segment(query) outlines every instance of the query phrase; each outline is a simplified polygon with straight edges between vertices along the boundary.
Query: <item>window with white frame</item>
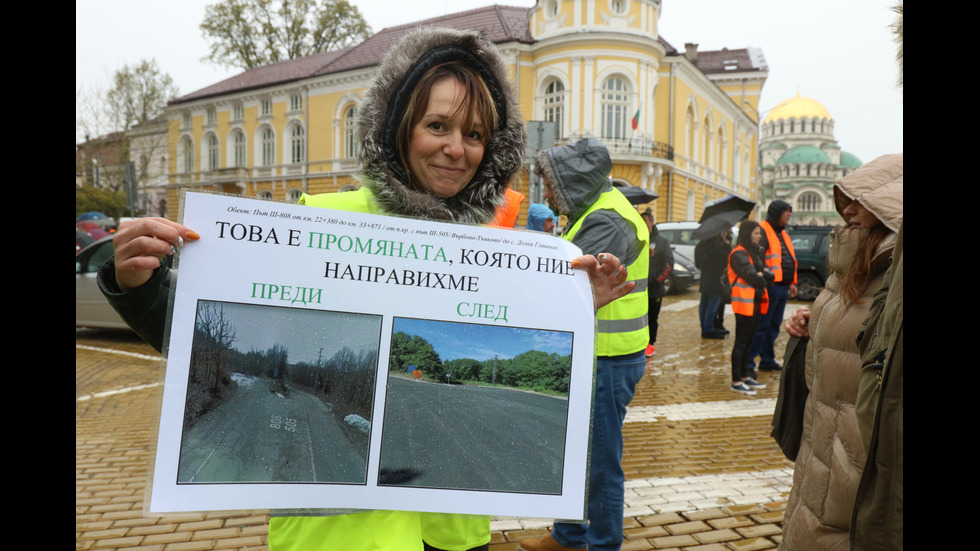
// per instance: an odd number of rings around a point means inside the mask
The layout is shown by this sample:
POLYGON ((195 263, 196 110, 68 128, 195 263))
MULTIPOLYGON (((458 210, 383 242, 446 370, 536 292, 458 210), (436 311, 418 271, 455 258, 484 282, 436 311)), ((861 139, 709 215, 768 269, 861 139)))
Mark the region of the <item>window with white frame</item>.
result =
POLYGON ((216 108, 211 107, 206 110, 206 123, 209 125, 216 125, 216 108))
POLYGON ((244 109, 243 104, 239 103, 235 103, 233 107, 233 120, 240 121, 244 119, 244 109))
POLYGON ((193 143, 189 136, 183 136, 178 143, 178 173, 188 173, 193 171, 193 162, 194 158, 193 143))
POLYGON ((356 107, 352 106, 345 111, 344 120, 344 130, 345 134, 344 139, 345 148, 344 153, 346 158, 353 158, 357 157, 361 146, 358 142, 356 132, 356 107))
POLYGON ((261 147, 261 162, 262 166, 270 166, 275 164, 275 135, 273 131, 270 127, 264 127, 261 131, 260 137, 261 147))
POLYGON ((191 127, 192 121, 192 115, 188 112, 182 113, 182 128, 187 129, 191 127))
POLYGON ((603 82, 601 90, 601 137, 606 138, 621 139, 626 137, 626 133, 629 102, 629 86, 622 77, 610 77, 603 82))
POLYGON ((555 124, 557 138, 564 138, 563 126, 564 114, 564 87, 561 81, 555 79, 548 83, 545 89, 544 102, 544 120, 556 123, 555 124))
POLYGON ((298 111, 302 110, 303 103, 302 100, 302 96, 299 94, 295 94, 290 96, 290 111, 298 111))
POLYGON ((299 124, 295 124, 291 129, 290 134, 290 163, 301 163, 305 161, 306 140, 304 127, 299 124))
POLYGON ((272 114, 272 101, 269 99, 263 99, 260 103, 260 114, 264 116, 268 116, 272 114))
POLYGON ((286 194, 286 198, 287 202, 294 204, 298 202, 302 195, 303 191, 299 189, 289 189, 286 194))
POLYGON ((206 138, 207 170, 215 170, 219 168, 219 142, 217 136, 210 132, 206 138))
POLYGON ((233 143, 234 167, 245 167, 247 162, 247 139, 244 133, 241 129, 236 129, 233 133, 233 143))

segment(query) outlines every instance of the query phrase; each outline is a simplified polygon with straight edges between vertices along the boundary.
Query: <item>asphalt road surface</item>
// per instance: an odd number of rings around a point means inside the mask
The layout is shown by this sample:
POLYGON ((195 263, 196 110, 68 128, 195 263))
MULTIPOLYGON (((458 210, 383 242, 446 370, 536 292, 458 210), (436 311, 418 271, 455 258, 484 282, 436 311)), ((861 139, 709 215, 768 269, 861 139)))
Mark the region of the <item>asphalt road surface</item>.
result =
POLYGON ((567 399, 510 389, 474 386, 437 384, 390 377, 379 468, 392 471, 408 470, 417 476, 399 483, 404 486, 560 494, 563 461, 567 399))
POLYGON ((202 416, 183 434, 177 480, 183 483, 253 482, 365 483, 366 474, 366 449, 359 450, 348 440, 325 404, 312 395, 292 388, 287 398, 270 392, 270 380, 234 374, 238 389, 232 399, 202 416))

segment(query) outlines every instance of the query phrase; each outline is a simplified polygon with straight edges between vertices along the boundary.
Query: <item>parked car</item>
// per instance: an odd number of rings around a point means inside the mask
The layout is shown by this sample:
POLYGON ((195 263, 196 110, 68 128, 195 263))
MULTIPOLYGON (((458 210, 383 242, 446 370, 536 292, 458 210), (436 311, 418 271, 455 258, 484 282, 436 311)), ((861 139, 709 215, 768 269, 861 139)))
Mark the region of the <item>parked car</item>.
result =
POLYGON ((113 253, 112 237, 105 237, 87 246, 80 251, 76 253, 76 326, 112 328, 129 328, 126 324, 109 304, 99 289, 96 278, 98 270, 113 253))
POLYGON ((830 240, 829 235, 834 226, 795 226, 791 225, 786 228, 791 240, 798 264, 797 273, 798 299, 813 301, 824 286, 829 273, 827 261, 830 240))
POLYGON ((694 259, 694 250, 699 240, 693 237, 693 232, 697 229, 700 224, 694 221, 684 221, 680 222, 664 222, 655 225, 661 235, 665 237, 670 244, 675 252, 679 252, 689 259, 694 259))
POLYGON ((667 294, 676 294, 685 292, 691 287, 699 283, 701 277, 701 273, 692 260, 678 251, 674 250, 674 266, 665 282, 667 294))

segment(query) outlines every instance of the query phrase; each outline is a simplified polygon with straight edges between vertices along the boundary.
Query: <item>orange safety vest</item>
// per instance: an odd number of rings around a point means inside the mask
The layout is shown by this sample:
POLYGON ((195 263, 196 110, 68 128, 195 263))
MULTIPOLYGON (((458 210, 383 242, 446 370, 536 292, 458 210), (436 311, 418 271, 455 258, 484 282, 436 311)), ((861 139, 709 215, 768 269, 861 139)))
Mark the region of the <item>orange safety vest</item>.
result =
MULTIPOLYGON (((754 316, 754 310, 756 288, 750 285, 737 275, 731 266, 731 257, 736 251, 741 250, 748 255, 747 249, 739 245, 730 252, 728 259, 728 278, 731 285, 731 303, 732 309, 735 314, 747 316, 754 316)), ((768 294, 766 289, 762 289, 762 297, 760 313, 765 314, 768 310, 768 294)))
POLYGON ((497 208, 493 225, 506 228, 514 228, 520 211, 520 206, 525 198, 524 195, 510 188, 505 188, 505 201, 497 208))
POLYGON ((759 225, 766 233, 768 244, 768 248, 765 252, 763 261, 769 267, 775 277, 774 283, 778 283, 783 281, 783 274, 781 261, 782 251, 781 243, 785 242, 788 251, 793 259, 794 265, 794 271, 793 284, 797 284, 796 269, 798 264, 792 244, 792 241, 785 229, 781 230, 781 235, 784 239, 780 240, 771 225, 768 221, 764 221, 759 225))

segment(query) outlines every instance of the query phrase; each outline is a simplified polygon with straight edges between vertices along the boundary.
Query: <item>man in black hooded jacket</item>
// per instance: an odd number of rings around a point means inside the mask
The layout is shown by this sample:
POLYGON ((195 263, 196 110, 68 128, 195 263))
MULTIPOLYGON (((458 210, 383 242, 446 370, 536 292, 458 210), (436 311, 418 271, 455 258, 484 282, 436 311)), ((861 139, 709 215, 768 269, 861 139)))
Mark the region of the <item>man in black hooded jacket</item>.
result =
POLYGON ((792 207, 788 202, 778 199, 769 204, 766 220, 759 225, 763 230, 762 240, 760 244, 764 251, 764 262, 773 273, 776 279, 768 287, 769 304, 767 313, 759 320, 755 335, 749 349, 749 369, 750 375, 755 369, 755 358, 759 356, 758 371, 779 371, 782 367, 775 361, 774 343, 781 329, 785 307, 789 298, 795 298, 797 294, 797 262, 790 237, 785 230, 792 215, 792 207))

